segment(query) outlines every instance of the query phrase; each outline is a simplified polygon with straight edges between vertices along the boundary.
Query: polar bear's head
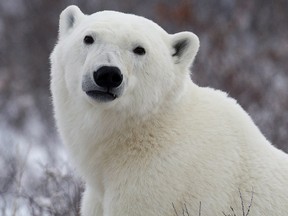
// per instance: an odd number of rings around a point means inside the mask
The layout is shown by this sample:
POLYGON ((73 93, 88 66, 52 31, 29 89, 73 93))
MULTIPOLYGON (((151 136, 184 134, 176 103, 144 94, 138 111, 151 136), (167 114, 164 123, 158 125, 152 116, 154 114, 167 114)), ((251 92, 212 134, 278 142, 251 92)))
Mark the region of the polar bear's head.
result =
POLYGON ((155 111, 164 103, 175 100, 180 96, 189 76, 189 69, 199 48, 199 41, 197 36, 190 32, 182 32, 175 34, 169 34, 152 21, 138 16, 111 11, 98 12, 91 15, 84 15, 77 6, 69 6, 60 15, 59 35, 57 44, 51 56, 52 72, 52 81, 51 85, 53 97, 62 96, 61 101, 74 101, 70 104, 82 104, 98 109, 109 109, 124 113, 145 114, 155 111))

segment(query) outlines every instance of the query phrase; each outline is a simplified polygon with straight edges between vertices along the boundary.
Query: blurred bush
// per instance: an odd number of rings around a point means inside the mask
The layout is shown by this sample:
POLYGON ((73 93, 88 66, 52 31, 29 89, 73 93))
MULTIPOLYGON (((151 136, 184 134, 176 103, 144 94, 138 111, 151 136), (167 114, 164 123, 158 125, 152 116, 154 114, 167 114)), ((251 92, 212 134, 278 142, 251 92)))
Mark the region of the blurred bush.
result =
POLYGON ((61 167, 66 156, 58 140, 54 125, 49 88, 49 55, 56 41, 58 28, 58 18, 60 13, 67 5, 76 4, 87 14, 104 9, 109 9, 138 14, 154 20, 170 33, 187 30, 192 31, 199 36, 201 43, 200 50, 192 69, 192 78, 197 84, 222 89, 238 100, 241 105, 247 110, 269 140, 284 151, 288 151, 288 111, 288 30, 287 26, 288 18, 288 0, 271 1, 267 0, 244 1, 238 0, 214 0, 189 1, 157 0, 153 1, 129 0, 116 1, 94 0, 55 1, 43 0, 13 0, 0 2, 0 140, 0 210, 2 215, 12 215, 21 212, 21 205, 30 206, 23 209, 31 211, 35 215, 76 215, 78 211, 68 206, 77 207, 80 198, 79 194, 83 187, 79 184, 80 180, 62 171, 50 172, 53 167, 61 167), (56 202, 55 194, 73 199, 62 203, 61 212, 49 208, 47 203, 56 202), (69 191, 73 187, 72 195, 69 191))

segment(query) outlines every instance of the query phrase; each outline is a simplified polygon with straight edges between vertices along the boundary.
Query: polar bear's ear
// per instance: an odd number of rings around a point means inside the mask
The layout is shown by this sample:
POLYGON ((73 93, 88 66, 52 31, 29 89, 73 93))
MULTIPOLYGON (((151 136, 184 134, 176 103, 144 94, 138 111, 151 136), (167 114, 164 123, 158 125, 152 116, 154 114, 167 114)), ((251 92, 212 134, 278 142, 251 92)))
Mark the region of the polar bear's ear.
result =
POLYGON ((60 16, 59 25, 59 38, 63 37, 65 35, 70 32, 70 30, 74 28, 79 21, 84 17, 84 15, 80 9, 76 6, 74 5, 70 5, 72 6, 69 6, 61 12, 60 16))
POLYGON ((177 64, 181 65, 185 67, 189 67, 192 63, 199 49, 199 40, 197 36, 194 33, 190 32, 181 32, 173 35, 172 36, 172 56, 174 60, 174 63, 177 64))

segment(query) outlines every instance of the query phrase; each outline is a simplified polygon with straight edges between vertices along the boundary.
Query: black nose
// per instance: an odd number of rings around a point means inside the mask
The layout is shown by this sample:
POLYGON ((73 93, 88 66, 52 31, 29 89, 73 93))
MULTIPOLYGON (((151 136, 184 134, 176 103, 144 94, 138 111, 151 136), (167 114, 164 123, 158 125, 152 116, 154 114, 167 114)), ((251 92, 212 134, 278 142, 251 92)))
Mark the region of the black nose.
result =
POLYGON ((119 87, 123 80, 123 75, 122 75, 120 70, 118 67, 108 66, 103 66, 93 73, 93 77, 95 82, 98 86, 110 89, 110 88, 114 88, 119 87))

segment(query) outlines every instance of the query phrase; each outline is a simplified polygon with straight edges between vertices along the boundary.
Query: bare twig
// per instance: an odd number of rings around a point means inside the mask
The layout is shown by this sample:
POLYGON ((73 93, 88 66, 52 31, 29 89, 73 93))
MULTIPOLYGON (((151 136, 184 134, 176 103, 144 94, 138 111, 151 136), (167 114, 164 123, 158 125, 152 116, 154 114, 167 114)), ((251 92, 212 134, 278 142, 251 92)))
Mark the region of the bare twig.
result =
POLYGON ((236 214, 232 206, 230 206, 230 208, 233 214, 233 216, 236 216, 236 214))
POLYGON ((245 213, 244 202, 241 192, 240 188, 239 190, 239 193, 241 201, 242 210, 243 216, 245 216, 245 213))
MULTIPOLYGON (((246 213, 245 210, 244 200, 241 192, 239 188, 239 194, 241 202, 242 214, 244 216, 248 216, 250 212, 253 201, 253 198, 254 192, 252 187, 251 197, 247 211, 246 213)), ((223 211, 222 210, 222 214, 225 216, 237 216, 237 214, 235 212, 233 207, 231 206, 230 205, 230 209, 232 213, 227 214, 223 211)))
POLYGON ((173 208, 175 212, 175 215, 178 216, 179 216, 177 211, 175 207, 173 201, 172 204, 173 208))
POLYGON ((186 203, 184 203, 184 208, 186 212, 187 216, 190 216, 187 208, 186 203))
POLYGON ((252 204, 254 195, 254 192, 253 187, 251 193, 251 198, 248 208, 247 212, 245 216, 248 216, 249 215, 252 204))
MULTIPOLYGON (((185 216, 190 216, 189 210, 188 209, 186 203, 184 203, 184 207, 182 209, 182 215, 185 216)), ((175 207, 174 203, 172 203, 173 208, 176 216, 180 216, 179 215, 175 207)), ((197 215, 201 216, 201 202, 200 200, 199 207, 199 214, 197 215)))

